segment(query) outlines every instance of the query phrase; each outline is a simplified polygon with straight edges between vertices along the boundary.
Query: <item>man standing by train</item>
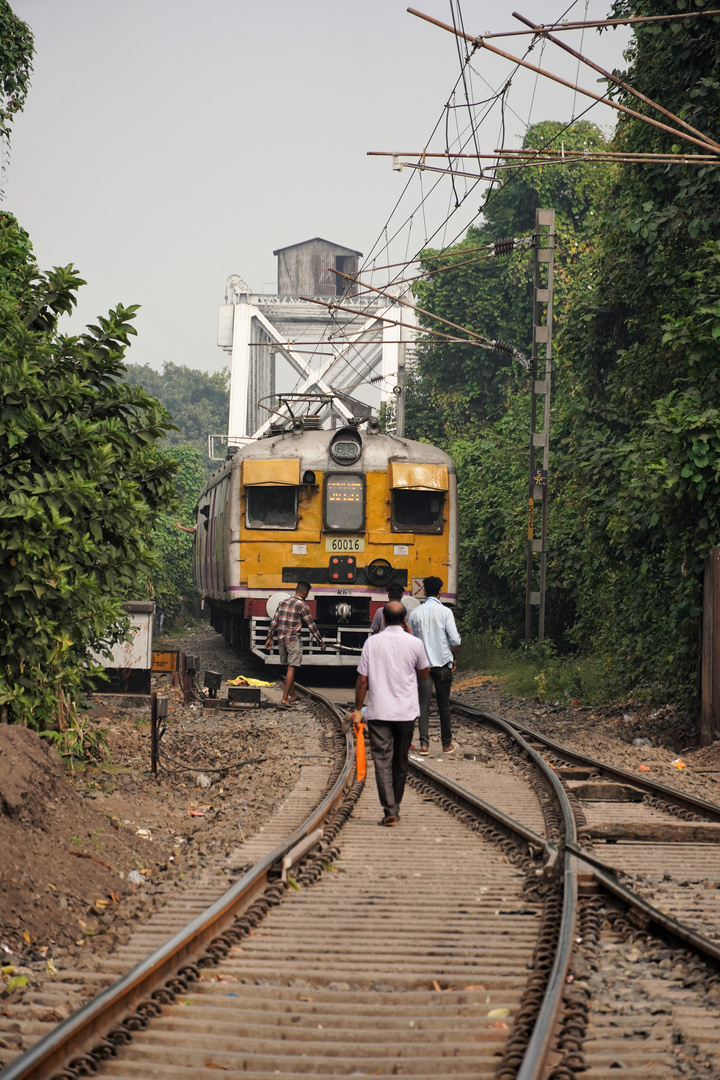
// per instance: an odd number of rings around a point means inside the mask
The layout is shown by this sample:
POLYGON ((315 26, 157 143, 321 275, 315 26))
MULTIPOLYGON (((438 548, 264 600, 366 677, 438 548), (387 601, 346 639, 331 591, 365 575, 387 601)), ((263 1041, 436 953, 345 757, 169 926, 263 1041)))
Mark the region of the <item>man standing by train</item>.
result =
POLYGON ((408 754, 419 709, 418 684, 429 678, 429 664, 421 641, 402 629, 406 610, 398 600, 384 606, 385 631, 367 638, 361 653, 356 686, 354 719, 357 724, 362 721, 362 707, 367 691, 368 701, 365 717, 367 721, 378 792, 385 816, 377 823, 382 826, 396 826, 400 819, 400 810, 408 769, 408 754))
POLYGON ((286 675, 281 705, 290 706, 290 700, 295 701, 294 681, 296 668, 302 665, 303 655, 301 636, 301 627, 303 622, 319 644, 322 651, 326 651, 325 644, 305 602, 312 586, 306 581, 298 581, 294 596, 288 597, 279 604, 271 623, 264 648, 267 653, 271 650, 273 634, 277 628, 278 636, 278 648, 281 662, 288 665, 286 675))
POLYGON ((429 718, 432 689, 434 684, 440 720, 441 739, 444 756, 456 753, 457 746, 452 737, 451 715, 449 701, 454 670, 461 640, 457 630, 452 611, 440 603, 439 597, 443 583, 439 577, 431 576, 422 579, 427 600, 408 615, 408 621, 413 633, 422 641, 429 659, 431 679, 419 684, 420 715, 419 724, 420 754, 427 755, 429 751, 429 718))
MULTIPOLYGON (((389 602, 400 601, 406 610, 406 616, 408 609, 404 601, 404 590, 402 586, 392 582, 388 587, 387 592, 389 602)), ((384 607, 380 607, 376 612, 371 624, 371 634, 375 634, 381 632, 385 629, 384 611, 384 607)), ((403 629, 410 633, 406 619, 403 623, 403 629)))

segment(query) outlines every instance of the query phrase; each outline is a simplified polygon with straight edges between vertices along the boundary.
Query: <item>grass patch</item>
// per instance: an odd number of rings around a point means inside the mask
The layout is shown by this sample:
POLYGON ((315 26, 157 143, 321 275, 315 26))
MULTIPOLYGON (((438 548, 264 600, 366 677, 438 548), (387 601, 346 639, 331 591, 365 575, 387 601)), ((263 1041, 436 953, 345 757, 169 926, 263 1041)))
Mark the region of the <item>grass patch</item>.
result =
POLYGON ((523 646, 513 649, 504 646, 501 633, 489 631, 481 635, 470 635, 462 645, 458 660, 459 670, 478 670, 500 678, 503 689, 518 697, 536 699, 542 703, 548 702, 561 705, 576 703, 595 705, 622 696, 622 690, 616 685, 609 660, 601 657, 559 656, 551 642, 534 643, 528 647, 523 646))

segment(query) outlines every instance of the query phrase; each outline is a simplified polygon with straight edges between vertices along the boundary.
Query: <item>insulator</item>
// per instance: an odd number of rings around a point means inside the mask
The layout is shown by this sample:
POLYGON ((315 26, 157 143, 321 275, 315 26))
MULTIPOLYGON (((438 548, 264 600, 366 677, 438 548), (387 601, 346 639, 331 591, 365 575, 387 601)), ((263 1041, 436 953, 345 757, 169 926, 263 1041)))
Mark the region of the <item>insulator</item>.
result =
POLYGON ((514 238, 504 238, 493 243, 493 254, 497 256, 509 254, 514 248, 516 243, 514 238))
POLYGON ((514 356, 514 347, 508 343, 500 340, 496 340, 491 343, 493 348, 496 352, 510 356, 514 356))

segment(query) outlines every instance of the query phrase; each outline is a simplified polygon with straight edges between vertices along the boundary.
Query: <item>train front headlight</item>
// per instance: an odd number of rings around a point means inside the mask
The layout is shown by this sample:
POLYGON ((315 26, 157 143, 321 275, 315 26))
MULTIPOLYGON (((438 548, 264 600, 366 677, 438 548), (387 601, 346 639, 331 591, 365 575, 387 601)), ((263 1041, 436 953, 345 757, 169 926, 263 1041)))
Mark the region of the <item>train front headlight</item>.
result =
POLYGON ((333 610, 335 615, 339 622, 343 623, 347 623, 352 613, 352 606, 346 602, 340 602, 335 605, 333 610))

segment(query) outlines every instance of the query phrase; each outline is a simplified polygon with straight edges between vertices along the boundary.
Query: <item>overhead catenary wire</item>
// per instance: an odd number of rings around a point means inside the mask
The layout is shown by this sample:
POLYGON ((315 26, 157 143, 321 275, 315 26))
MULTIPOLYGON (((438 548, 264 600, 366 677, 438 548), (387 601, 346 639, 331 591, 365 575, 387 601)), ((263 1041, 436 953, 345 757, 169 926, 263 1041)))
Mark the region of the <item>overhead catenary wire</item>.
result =
MULTIPOLYGON (((577 91, 574 91, 571 116, 574 120, 577 97, 577 91)), ((577 66, 575 79, 577 84, 579 80, 580 66, 581 61, 579 57, 577 66)), ((583 49, 585 32, 585 27, 584 26, 581 33, 580 48, 580 52, 583 49)), ((585 21, 587 19, 589 4, 589 0, 585 0, 585 21)))
MULTIPOLYGON (((548 31, 559 32, 582 30, 589 28, 608 28, 628 25, 658 23, 703 17, 720 16, 720 8, 706 11, 695 11, 669 15, 639 16, 615 19, 580 21, 560 21, 548 24, 539 24, 540 32, 544 33, 548 31)), ((526 36, 533 32, 528 30, 516 30, 516 31, 490 32, 479 36, 484 40, 509 37, 526 36)))
MULTIPOLYGON (((578 59, 578 64, 583 63, 607 80, 689 131, 700 137, 707 144, 720 150, 720 144, 681 118, 614 75, 550 33, 545 33, 543 37, 557 46, 570 55, 578 59)), ((528 19, 514 12, 514 17, 537 31, 538 26, 528 19)))
MULTIPOLYGON (((479 48, 483 48, 510 61, 521 65, 529 70, 538 72, 549 79, 596 101, 605 104, 619 112, 633 117, 667 132, 695 145, 705 148, 718 146, 706 136, 699 139, 669 126, 661 122, 613 101, 608 95, 600 95, 590 90, 573 84, 567 80, 489 44, 483 38, 474 38, 469 35, 462 35, 479 48)), ((459 33, 453 27, 415 9, 408 8, 409 12, 417 17, 453 34, 459 33)))
MULTIPOLYGON (((445 325, 471 335, 472 340, 481 346, 493 351, 507 351, 509 347, 513 356, 525 366, 529 365, 527 359, 519 350, 507 346, 507 343, 491 339, 468 328, 455 323, 399 297, 394 297, 380 289, 376 289, 377 292, 384 296, 389 297, 396 302, 445 325)), ((344 278, 356 281, 351 275, 347 275, 335 270, 333 272, 344 278)))
MULTIPOLYGON (((490 110, 502 97, 507 89, 507 80, 504 80, 503 87, 495 92, 492 98, 487 99, 488 107, 482 119, 486 118, 490 110)), ((432 239, 441 229, 443 229, 452 215, 459 208, 455 207, 446 217, 441 224, 429 238, 426 231, 426 247, 428 241, 432 239)), ((378 237, 363 265, 364 270, 370 261, 377 258, 376 253, 377 245, 380 237, 378 237)), ((384 232, 386 239, 385 249, 388 249, 390 240, 395 238, 402 229, 407 223, 407 219, 398 228, 392 238, 388 238, 387 233, 387 222, 384 228, 384 232)), ((428 145, 436 133, 445 113, 445 107, 425 144, 428 145)), ((398 207, 400 200, 399 198, 388 220, 391 219, 398 207)), ((440 182, 440 179, 433 186, 428 194, 435 190, 440 182)), ((453 89, 453 93, 456 90, 460 80, 458 78, 453 89)), ((408 189, 409 180, 402 192, 403 196, 408 189)), ((425 195, 423 195, 423 207, 426 200, 425 195)), ((469 65, 470 61, 469 58, 465 61, 469 65)), ((383 236, 383 229, 379 235, 383 236)), ((482 80, 488 85, 487 80, 482 80)), ((422 184, 422 175, 420 179, 422 184)))
MULTIPOLYGON (((492 178, 484 177, 480 178, 472 174, 462 178, 469 181, 463 194, 457 193, 455 204, 431 233, 428 227, 425 210, 429 199, 438 189, 442 179, 441 173, 427 190, 424 185, 422 173, 412 168, 411 173, 419 172, 421 196, 419 203, 394 231, 390 233, 389 224, 395 216, 409 190, 413 176, 410 176, 363 264, 364 268, 370 267, 371 278, 377 270, 377 258, 379 241, 383 241, 383 250, 389 250, 391 243, 399 236, 403 229, 410 228, 418 213, 422 211, 424 230, 423 243, 418 253, 418 258, 411 261, 419 261, 421 251, 429 246, 439 234, 443 232, 443 247, 445 246, 447 225, 472 194, 479 182, 492 178)), ((470 116, 468 134, 458 134, 455 141, 460 143, 460 152, 470 143, 477 152, 477 131, 499 102, 501 110, 501 129, 504 128, 504 110, 512 79, 504 79, 501 87, 494 91, 493 95, 479 103, 485 107, 480 118, 470 116)), ((337 339, 346 339, 359 319, 368 317, 373 302, 369 300, 367 305, 351 312, 346 308, 354 317, 343 325, 336 328, 337 339)), ((469 104, 471 96, 467 78, 462 79, 465 68, 478 75, 470 63, 471 57, 467 54, 462 60, 461 72, 455 82, 453 93, 462 85, 466 88, 467 94, 464 106, 449 105, 455 113, 463 106, 470 114, 469 104)), ((448 107, 446 103, 425 145, 430 143, 443 119, 447 119, 448 107)), ((346 354, 344 359, 359 378, 361 374, 346 354)), ((458 238, 469 226, 465 222, 462 229, 449 243, 455 244, 458 238)), ((401 270, 394 277, 396 282, 403 279, 401 270)), ((462 11, 458 8, 458 21, 462 27, 462 11)), ((410 259, 403 264, 395 264, 399 267, 406 267, 410 259)), ((413 325, 409 329, 417 331, 417 327, 413 325)), ((487 80, 479 75, 487 86, 487 80)), ((353 345, 353 351, 357 354, 357 348, 353 345)), ((485 198, 483 207, 489 203, 485 198)), ((448 146, 448 155, 453 153, 448 146)), ((305 378, 301 375, 298 382, 305 378)))
MULTIPOLYGON (((644 160, 653 161, 659 158, 667 158, 673 161, 705 164, 717 161, 718 153, 701 154, 697 153, 643 152, 605 150, 601 148, 576 150, 564 148, 560 150, 547 149, 560 138, 554 134, 544 148, 510 148, 500 147, 491 152, 478 155, 481 160, 502 160, 512 157, 531 157, 541 159, 549 157, 579 158, 585 160, 595 157, 608 158, 612 160, 644 160)), ((403 154, 381 151, 372 151, 373 156, 412 157, 418 156, 413 152, 403 154)), ((476 154, 457 153, 452 155, 457 160, 475 160, 476 154)), ((445 159, 448 155, 444 152, 426 152, 426 158, 445 159)), ((398 266, 404 266, 419 259, 413 259, 375 269, 386 269, 398 266)), ((414 163, 404 161, 400 163, 405 167, 414 163)), ((571 120, 570 127, 575 122, 571 120)))
MULTIPOLYGON (((549 149, 555 139, 559 137, 563 131, 569 128, 599 103, 610 104, 607 95, 596 95, 592 95, 592 103, 569 123, 552 139, 549 140, 545 147, 540 151, 535 153, 529 150, 523 152, 523 159, 516 162, 505 161, 501 166, 496 156, 495 160, 499 167, 503 167, 512 170, 511 174, 502 189, 510 183, 517 179, 524 169, 535 163, 549 163, 553 161, 559 164, 571 163, 573 158, 594 162, 605 161, 622 161, 626 162, 651 160, 660 164, 701 164, 700 158, 705 158, 704 164, 715 164, 717 160, 715 156, 697 154, 677 155, 670 155, 667 157, 662 157, 654 156, 650 158, 642 158, 638 156, 628 154, 620 155, 610 152, 605 154, 595 153, 588 154, 581 151, 572 152, 572 153, 566 151, 560 155, 555 151, 555 158, 552 157, 553 151, 549 149)), ((578 22, 573 25, 580 29, 585 25, 618 25, 625 24, 633 20, 605 20, 592 24, 588 23, 585 19, 583 22, 578 22)), ((500 188, 497 188, 494 192, 490 192, 488 197, 484 202, 480 209, 480 214, 492 203, 499 193, 500 188)), ((502 92, 495 95, 493 99, 493 103, 499 100, 504 104, 505 93, 508 87, 510 80, 508 80, 502 92)), ((702 135, 702 143, 698 144, 702 149, 711 150, 711 142, 707 141, 707 137, 702 135)), ((401 272, 394 276, 394 284, 405 283, 411 279, 400 277, 401 272)), ((448 148, 443 156, 452 157, 453 163, 457 158, 458 151, 453 151, 448 148)), ((519 57, 511 57, 507 54, 505 54, 517 67, 523 64, 519 57)), ((446 216, 442 224, 441 228, 445 229, 449 220, 452 216, 452 212, 446 216)), ((377 271, 377 254, 374 247, 373 256, 376 265, 372 268, 377 271)), ((390 269, 403 264, 389 264, 381 269, 390 269)), ((419 254, 417 259, 412 261, 422 261, 426 257, 419 254)), ((497 156, 510 156, 504 154, 503 151, 496 151, 497 156)), ((681 133, 671 129, 673 135, 681 136, 681 133)), ((562 29, 569 27, 570 23, 562 23, 562 29)), ((424 153, 426 159, 432 155, 426 150, 424 153)), ((647 118, 639 114, 638 119, 645 121, 647 118)), ((576 94, 577 88, 571 84, 568 84, 573 90, 576 94)), ((426 236, 426 247, 432 238, 426 236)), ((453 167, 453 172, 456 177, 458 174, 458 170, 453 167)), ((449 246, 456 242, 458 238, 449 242, 449 246)), ((470 37, 461 30, 466 40, 470 37)), ((470 62, 468 57, 468 66, 474 71, 470 62)), ((475 183, 478 183, 480 178, 476 176, 475 183)), ((407 192, 408 188, 406 184, 403 192, 407 192)), ((418 163, 404 163, 412 166, 418 163)), ((462 106, 458 105, 452 107, 458 109, 462 106)), ((501 36, 499 35, 485 35, 485 37, 492 36, 501 36)), ((487 179, 486 174, 481 179, 487 179)), ((441 268, 441 272, 444 272, 445 268, 441 268)), ((531 68, 534 65, 525 65, 531 68)), ((419 178, 422 180, 422 171, 419 178)), ((411 8, 411 13, 416 14, 411 8)), ((553 28, 559 25, 555 23, 553 28)), ((413 168, 413 172, 419 171, 413 168)), ((434 236, 439 230, 436 229, 434 236)), ((453 268, 449 265, 448 270, 453 268)), ((387 228, 385 234, 387 239, 387 228)), ((405 264, 407 267, 409 260, 405 264)), ((429 272, 434 274, 434 270, 429 272)), ((474 178, 471 176, 466 179, 474 178)), ((477 159, 480 160, 479 154, 477 159)), ((475 39, 471 40, 475 43, 475 39)), ((473 140, 477 146, 475 139, 473 140)), ((464 226, 464 231, 467 226, 464 226)))
MULTIPOLYGON (((512 77, 509 79, 504 79, 502 88, 496 91, 491 99, 487 99, 490 103, 489 109, 485 113, 483 117, 481 118, 480 123, 488 117, 490 109, 499 101, 503 111, 505 107, 505 99, 510 86, 512 77)), ((427 245, 427 241, 432 240, 438 233, 441 229, 445 229, 448 222, 452 216, 452 212, 446 216, 446 217, 438 228, 431 237, 426 237, 426 247, 427 245)), ((370 255, 366 261, 365 266, 373 258, 377 257, 374 253, 377 245, 377 241, 370 255)), ((432 135, 436 132, 443 115, 441 113, 441 117, 436 124, 431 135, 429 140, 427 140, 426 145, 431 141, 432 135)), ((466 63, 474 72, 475 70, 471 64, 471 57, 466 57, 466 63)), ((455 243, 461 234, 459 232, 451 243, 455 243)), ((483 78, 483 82, 487 85, 489 85, 485 79, 480 75, 479 77, 483 78)), ((565 10, 567 11, 571 9, 574 5, 572 4, 565 10)), ((488 205, 488 200, 485 200, 484 206, 488 205)), ((454 90, 457 88, 458 82, 456 81, 454 90)), ((438 181, 431 190, 434 190, 437 185, 438 181)), ((462 231, 466 229, 468 225, 465 225, 462 231)), ((519 66, 520 65, 516 65, 516 71, 519 66)), ((420 178, 422 181, 422 174, 420 174, 420 178)), ((407 184, 404 190, 407 191, 407 184)), ((512 110, 515 116, 517 114, 512 110)), ((454 210, 458 210, 457 206, 454 210)), ((492 202, 492 195, 490 200, 492 202)), ((577 0, 573 1, 577 3, 577 0)), ((475 74, 479 74, 476 71, 475 74)), ((482 212, 482 206, 480 212, 482 212)), ((404 226, 400 226, 401 229, 404 226)))
MULTIPOLYGON (((420 333, 432 335, 440 339, 451 342, 477 346, 483 348, 488 348, 488 341, 479 341, 467 338, 462 338, 412 324, 385 316, 376 315, 377 319, 390 325, 406 327, 420 333)), ((305 301, 330 308, 333 307, 340 310, 348 310, 342 306, 329 301, 325 301, 319 298, 301 297, 305 301)))
MULTIPOLYGON (((499 100, 504 108, 506 94, 511 81, 512 80, 506 80, 505 84, 502 90, 497 92, 492 99, 489 99, 493 104, 499 100)), ((516 165, 514 164, 507 167, 514 169, 513 170, 513 174, 506 183, 513 181, 528 163, 524 162, 520 162, 516 165)), ((586 114, 598 102, 607 102, 607 98, 596 95, 591 105, 580 114, 581 117, 586 114)), ((494 193, 490 193, 490 196, 484 202, 480 209, 481 214, 490 204, 494 199, 498 193, 498 190, 494 193)), ((437 234, 440 228, 444 230, 446 229, 447 223, 452 216, 452 212, 446 216, 446 217, 439 228, 435 230, 433 236, 437 234)), ((377 253, 376 255, 377 242, 373 248, 370 255, 366 261, 366 265, 371 260, 377 261, 377 253)), ((387 223, 384 230, 384 234, 386 239, 386 250, 390 242, 390 237, 388 236, 387 223)), ((520 58, 516 57, 512 58, 515 63, 515 70, 517 70, 521 63, 520 58)), ((470 59, 468 56, 466 62, 469 67, 475 74, 479 74, 472 66, 470 59)), ((395 276, 396 283, 399 279, 404 282, 407 279, 401 278, 399 274, 395 276)), ((428 237, 426 236, 426 246, 432 240, 432 236, 428 237)), ((399 233, 406 223, 404 223, 399 228, 394 235, 399 233)), ((448 147, 447 154, 449 156, 458 151, 452 152, 448 147)), ((403 194, 407 192, 409 186, 406 184, 403 190, 403 194)), ((457 237, 449 243, 450 244, 457 242, 457 237)), ((435 190, 437 184, 430 189, 431 191, 435 190)), ((458 109, 462 106, 458 105, 452 107, 458 109)), ((573 124, 568 124, 564 130, 565 130, 573 124)), ((400 200, 397 201, 395 210, 399 204, 400 200)), ((552 140, 549 140, 547 146, 551 144, 552 140)), ((474 183, 480 182, 475 178, 474 183)), ((423 200, 423 211, 424 207, 425 198, 423 200)), ((457 88, 458 82, 456 81, 455 87, 457 88)), ((447 105, 443 111, 444 113, 447 109, 447 105)), ((467 179, 473 179, 472 175, 471 177, 467 177, 467 179)), ((468 227, 464 226, 462 232, 468 227)), ((571 4, 567 11, 574 5, 571 4)), ((437 129, 437 123, 434 130, 435 132, 437 129)), ((420 174, 420 180, 422 180, 422 174, 420 174)), ((457 176, 457 170, 454 170, 454 171, 457 176)), ((464 35, 467 40, 468 35, 464 35)), ((623 20, 619 20, 618 22, 625 21, 623 20)), ((373 270, 377 269, 376 265, 373 270)), ((458 237, 462 234, 458 233, 458 237)), ((414 168, 413 171, 417 171, 414 168)), ((483 177, 485 180, 487 177, 483 177)), ((424 191, 422 195, 425 195, 424 191)), ((427 235, 427 228, 426 233, 427 235)))

